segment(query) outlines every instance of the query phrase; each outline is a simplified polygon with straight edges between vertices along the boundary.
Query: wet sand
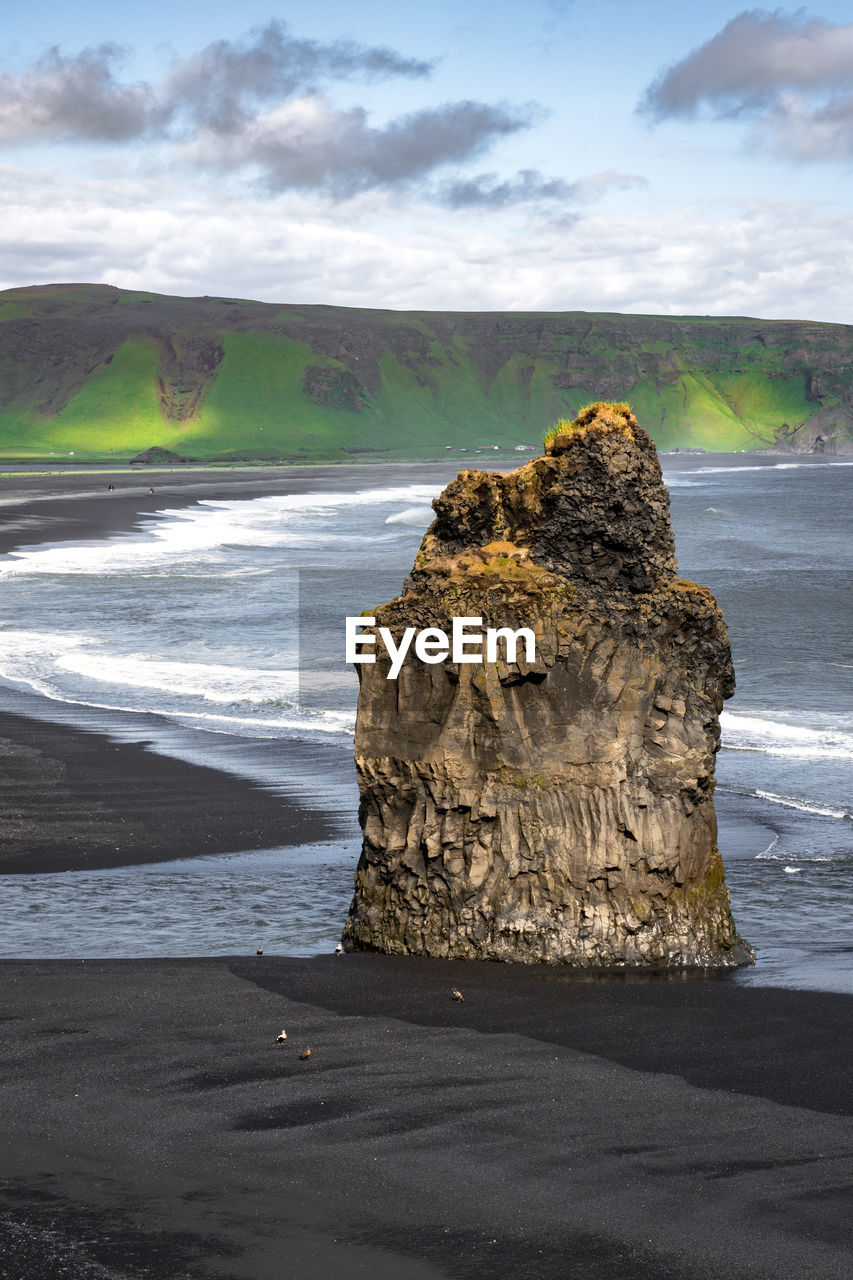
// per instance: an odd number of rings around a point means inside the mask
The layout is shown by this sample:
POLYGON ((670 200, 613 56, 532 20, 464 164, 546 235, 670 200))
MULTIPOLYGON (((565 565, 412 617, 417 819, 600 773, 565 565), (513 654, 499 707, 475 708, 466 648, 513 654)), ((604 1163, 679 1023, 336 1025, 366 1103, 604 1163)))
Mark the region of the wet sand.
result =
MULTIPOLYGON (((312 843, 335 837, 340 828, 340 819, 302 801, 298 795, 282 798, 231 774, 158 755, 139 744, 114 741, 106 735, 0 711, 0 873, 36 873, 124 866, 209 854, 312 843)), ((336 467, 137 470, 13 472, 0 476, 0 555, 43 543, 80 542, 122 534, 128 536, 159 511, 179 509, 197 502, 304 492, 354 490, 376 483, 376 467, 336 467)), ((422 477, 423 468, 415 463, 388 467, 404 484, 422 477)), ((315 755, 318 774, 329 766, 321 748, 303 744, 298 748, 307 761, 315 755)), ((437 464, 442 477, 449 468, 437 464)))
POLYGON ((337 1275, 387 1280, 744 1280, 845 1280, 850 1274, 853 1222, 850 1210, 853 1127, 851 999, 843 996, 739 988, 728 979, 701 981, 580 980, 536 968, 358 956, 304 959, 1 963, 0 1071, 5 1094, 0 1151, 0 1276, 97 1280, 226 1277, 230 1280, 326 1280, 337 1275))
POLYGON ((0 874, 34 874, 125 866, 219 853, 313 843, 332 838, 339 830, 339 820, 302 803, 297 796, 288 799, 227 773, 156 754, 140 743, 117 742, 108 736, 0 711, 0 874))

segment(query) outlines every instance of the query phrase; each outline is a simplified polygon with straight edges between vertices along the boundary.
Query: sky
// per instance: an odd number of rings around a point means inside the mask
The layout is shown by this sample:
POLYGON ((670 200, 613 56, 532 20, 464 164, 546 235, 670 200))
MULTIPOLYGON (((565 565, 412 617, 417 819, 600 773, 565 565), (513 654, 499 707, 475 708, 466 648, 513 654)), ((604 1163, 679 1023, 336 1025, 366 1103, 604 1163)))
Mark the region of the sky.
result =
POLYGON ((748 9, 718 0, 490 0, 285 3, 157 0, 134 6, 32 0, 7 9, 0 30, 0 288, 63 281, 99 282, 155 292, 410 310, 579 310, 661 314, 737 315, 853 322, 853 12, 849 4, 820 0, 815 8, 748 9))

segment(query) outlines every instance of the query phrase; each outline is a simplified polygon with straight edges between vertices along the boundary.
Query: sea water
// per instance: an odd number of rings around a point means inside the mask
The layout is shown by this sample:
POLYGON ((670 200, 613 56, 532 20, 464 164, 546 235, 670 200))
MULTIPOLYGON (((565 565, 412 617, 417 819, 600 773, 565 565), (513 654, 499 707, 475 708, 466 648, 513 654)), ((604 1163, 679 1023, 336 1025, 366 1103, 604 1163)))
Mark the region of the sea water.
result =
MULTIPOLYGON (((336 491, 211 502, 163 511, 127 535, 100 541, 34 547, 0 559, 0 707, 150 743, 152 749, 243 775, 285 795, 293 792, 340 815, 341 837, 320 845, 194 859, 118 870, 1 877, 0 955, 29 956, 228 954, 262 944, 268 953, 311 954, 335 947, 347 911, 359 846, 351 749, 358 682, 344 661, 344 620, 399 593, 446 476, 425 468, 423 482, 400 483, 398 472, 377 470, 375 485, 358 489, 344 467, 336 491)), ((852 465, 842 462, 683 455, 664 457, 681 575, 710 585, 724 610, 732 641, 739 688, 723 714, 716 801, 726 873, 738 927, 759 951, 759 963, 733 980, 853 991, 853 643, 850 626, 852 465)))

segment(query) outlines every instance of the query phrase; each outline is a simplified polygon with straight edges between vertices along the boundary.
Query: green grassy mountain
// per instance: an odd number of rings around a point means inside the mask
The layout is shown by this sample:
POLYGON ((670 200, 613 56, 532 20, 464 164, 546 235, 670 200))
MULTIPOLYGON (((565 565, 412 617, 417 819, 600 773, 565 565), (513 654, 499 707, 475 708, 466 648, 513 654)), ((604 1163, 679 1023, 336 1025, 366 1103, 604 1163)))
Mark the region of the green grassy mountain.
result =
POLYGON ((154 446, 198 459, 360 460, 443 456, 448 447, 540 445, 545 429, 558 417, 571 418, 591 399, 626 400, 661 448, 750 449, 777 445, 801 451, 853 452, 853 327, 811 322, 583 313, 489 313, 407 312, 261 303, 229 298, 179 298, 96 285, 66 284, 0 291, 0 458, 64 456, 125 459, 154 446))

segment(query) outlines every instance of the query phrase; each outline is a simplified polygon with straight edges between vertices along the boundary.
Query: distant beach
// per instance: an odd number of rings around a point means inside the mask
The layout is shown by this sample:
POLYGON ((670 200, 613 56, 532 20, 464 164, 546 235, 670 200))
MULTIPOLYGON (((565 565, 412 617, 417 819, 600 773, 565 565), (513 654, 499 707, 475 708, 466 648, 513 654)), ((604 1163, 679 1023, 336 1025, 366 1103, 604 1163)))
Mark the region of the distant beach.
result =
POLYGON ((291 467, 187 467, 176 469, 113 467, 56 470, 16 468, 6 471, 0 462, 0 556, 18 547, 65 541, 108 537, 129 531, 138 522, 167 508, 174 509, 204 500, 330 491, 368 487, 384 477, 403 484, 434 474, 441 485, 457 471, 456 465, 442 462, 369 465, 291 467))

